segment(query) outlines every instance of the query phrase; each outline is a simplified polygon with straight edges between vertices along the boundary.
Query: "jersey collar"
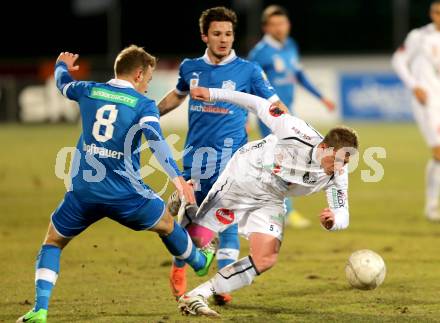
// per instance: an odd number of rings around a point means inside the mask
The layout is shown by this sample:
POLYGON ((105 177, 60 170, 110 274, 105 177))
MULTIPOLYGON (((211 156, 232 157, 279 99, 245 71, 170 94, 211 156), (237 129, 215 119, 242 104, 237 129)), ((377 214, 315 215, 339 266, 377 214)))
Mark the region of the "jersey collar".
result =
POLYGON ((114 78, 107 82, 107 84, 108 84, 115 87, 122 88, 134 88, 133 84, 125 80, 114 78))
POLYGON ((310 154, 311 164, 318 165, 320 167, 321 167, 320 162, 318 156, 318 146, 314 146, 311 151, 310 154))
POLYGON ((235 51, 232 49, 229 55, 223 60, 219 63, 218 64, 214 64, 210 59, 207 52, 208 52, 208 50, 207 48, 203 57, 202 57, 205 62, 206 63, 210 65, 225 65, 231 62, 237 57, 235 51))
POLYGON ((282 49, 284 47, 285 43, 285 42, 283 43, 275 39, 275 38, 268 34, 265 34, 263 38, 264 41, 271 46, 277 49, 282 49))
POLYGON ((429 25, 428 23, 428 31, 433 32, 439 32, 435 27, 434 23, 430 23, 429 25))

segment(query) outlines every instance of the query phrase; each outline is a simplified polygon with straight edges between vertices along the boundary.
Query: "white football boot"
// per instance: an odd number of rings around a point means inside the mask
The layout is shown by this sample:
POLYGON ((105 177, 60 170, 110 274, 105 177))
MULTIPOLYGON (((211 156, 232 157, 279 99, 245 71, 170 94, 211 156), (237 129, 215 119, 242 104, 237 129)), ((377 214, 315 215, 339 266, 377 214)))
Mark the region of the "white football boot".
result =
POLYGON ((203 316, 216 317, 220 317, 219 313, 209 308, 208 304, 206 300, 203 296, 199 295, 195 296, 188 296, 184 295, 179 298, 178 303, 178 307, 182 314, 186 315, 203 316))

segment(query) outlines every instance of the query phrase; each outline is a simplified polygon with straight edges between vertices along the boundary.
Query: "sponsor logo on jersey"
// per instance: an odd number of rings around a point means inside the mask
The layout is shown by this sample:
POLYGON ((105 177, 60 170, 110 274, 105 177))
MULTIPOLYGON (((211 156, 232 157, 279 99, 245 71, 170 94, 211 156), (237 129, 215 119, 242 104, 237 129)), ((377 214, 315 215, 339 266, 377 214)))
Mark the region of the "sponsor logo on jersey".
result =
POLYGON ((346 196, 342 190, 333 189, 332 191, 333 205, 336 207, 344 207, 345 205, 346 196))
POLYGON ((269 109, 269 113, 274 117, 278 117, 284 114, 285 112, 280 108, 276 105, 274 104, 272 104, 269 109))
POLYGON ((261 141, 257 143, 250 146, 245 146, 239 149, 239 153, 244 153, 257 149, 261 148, 265 145, 266 141, 267 140, 261 140, 261 141))
POLYGON ((226 80, 228 81, 223 81, 222 85, 222 89, 225 89, 234 91, 236 88, 236 83, 231 80, 226 80))
POLYGON ((203 112, 206 113, 225 114, 233 114, 233 111, 226 108, 215 106, 194 105, 193 105, 191 105, 190 108, 191 111, 203 112))
POLYGON ((346 198, 344 192, 341 190, 337 190, 337 199, 339 207, 343 207, 345 206, 345 202, 346 198))
POLYGON ((291 128, 298 136, 304 138, 302 139, 311 140, 311 137, 305 134, 300 130, 294 126, 294 127, 291 128))
POLYGON ((195 87, 198 87, 200 74, 203 72, 192 72, 192 74, 193 78, 191 78, 189 84, 191 89, 195 87))
POLYGON ((223 224, 227 225, 232 224, 235 218, 233 211, 230 210, 225 208, 221 208, 216 211, 215 215, 218 221, 223 224))
POLYGON ((117 92, 104 89, 96 87, 93 87, 89 96, 91 98, 101 100, 108 101, 116 103, 120 103, 131 107, 135 107, 139 99, 135 97, 121 92, 117 92))
POLYGON ((284 71, 286 68, 283 60, 280 56, 276 55, 274 55, 273 59, 274 67, 275 71, 279 73, 284 71))
POLYGON ((285 219, 285 215, 283 214, 278 214, 276 215, 272 215, 270 216, 271 222, 277 224, 281 224, 279 223, 283 224, 285 219))
POLYGON ((194 79, 190 79, 190 87, 191 89, 197 87, 198 85, 199 79, 197 78, 192 78, 194 79))

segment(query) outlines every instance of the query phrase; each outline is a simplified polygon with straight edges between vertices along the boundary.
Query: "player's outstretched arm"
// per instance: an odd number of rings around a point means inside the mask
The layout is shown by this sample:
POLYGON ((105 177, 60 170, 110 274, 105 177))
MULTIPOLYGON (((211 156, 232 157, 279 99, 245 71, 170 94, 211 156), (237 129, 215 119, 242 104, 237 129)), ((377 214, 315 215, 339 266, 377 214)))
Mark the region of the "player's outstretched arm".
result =
MULTIPOLYGON (((241 92, 224 89, 210 88, 199 87, 191 89, 190 93, 192 98, 198 100, 209 102, 219 101, 226 102, 238 105, 255 114, 263 120, 263 115, 268 114, 268 110, 273 104, 268 100, 254 95, 241 92)), ((280 115, 286 113, 285 109, 281 109, 280 115)))
POLYGON ((141 127, 150 147, 150 149, 158 161, 171 179, 177 190, 181 198, 183 197, 188 203, 193 204, 195 203, 195 199, 193 187, 188 184, 183 178, 179 169, 173 157, 170 149, 164 138, 158 121, 150 121, 142 124, 141 127))
POLYGON ((333 101, 323 96, 319 90, 313 85, 302 69, 298 69, 295 73, 297 79, 300 84, 310 93, 319 99, 326 107, 329 111, 333 111, 335 109, 335 105, 333 101))
POLYGON ((208 102, 219 101, 226 102, 239 105, 249 111, 259 116, 273 104, 267 100, 257 96, 241 92, 224 89, 210 88, 198 87, 190 90, 191 97, 196 100, 208 102))
POLYGON ((332 186, 326 190, 327 201, 329 207, 323 210, 320 215, 320 221, 324 228, 331 231, 342 230, 347 228, 349 224, 348 196, 347 189, 338 189, 332 186))
POLYGON ((80 55, 67 52, 61 52, 56 61, 55 68, 55 72, 54 74, 57 88, 66 96, 66 92, 69 84, 75 81, 72 77, 69 72, 79 70, 79 66, 74 64, 80 55))
POLYGON ((75 65, 76 60, 79 58, 79 54, 75 54, 68 52, 62 52, 58 57, 56 63, 62 62, 65 63, 68 69, 68 71, 75 71, 79 70, 79 65, 75 65))
POLYGON ((393 67, 397 74, 406 86, 411 89, 414 95, 421 105, 425 105, 427 97, 426 92, 424 89, 417 85, 417 81, 411 73, 409 66, 409 55, 404 47, 402 47, 395 51, 391 60, 393 67))
POLYGON ((269 127, 274 134, 281 138, 287 137, 286 132, 289 128, 286 122, 286 115, 293 121, 294 117, 289 115, 287 111, 278 105, 260 97, 254 95, 241 92, 224 89, 196 87, 190 90, 191 97, 194 99, 204 101, 219 101, 226 102, 238 105, 247 110, 257 115, 260 120, 269 127))
POLYGON ((158 108, 161 116, 162 116, 175 109, 182 104, 186 97, 186 95, 182 95, 178 94, 175 90, 172 90, 162 98, 158 104, 158 108))
POLYGON ((401 47, 393 54, 392 59, 392 65, 394 69, 400 78, 407 87, 412 90, 413 94, 421 105, 426 105, 427 96, 426 91, 418 85, 416 80, 413 76, 409 68, 409 55, 405 49, 405 48, 401 47))
POLYGON ((410 63, 413 58, 420 50, 420 38, 421 40, 420 32, 416 30, 411 31, 405 40, 404 45, 397 49, 392 56, 391 63, 395 71, 399 77, 408 88, 412 90, 413 94, 421 105, 425 105, 427 100, 427 93, 423 88, 419 86, 417 80, 413 75, 409 67, 410 63))

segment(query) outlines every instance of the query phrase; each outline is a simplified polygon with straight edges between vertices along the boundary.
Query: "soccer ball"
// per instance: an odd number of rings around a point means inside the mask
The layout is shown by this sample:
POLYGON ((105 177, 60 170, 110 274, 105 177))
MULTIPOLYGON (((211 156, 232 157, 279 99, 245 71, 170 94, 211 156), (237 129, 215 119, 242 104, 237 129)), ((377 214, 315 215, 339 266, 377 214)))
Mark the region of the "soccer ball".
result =
POLYGON ((375 289, 383 283, 386 273, 386 266, 381 256, 371 250, 363 249, 364 250, 359 250, 353 253, 349 258, 345 268, 346 277, 351 286, 358 289, 367 290, 375 289))

